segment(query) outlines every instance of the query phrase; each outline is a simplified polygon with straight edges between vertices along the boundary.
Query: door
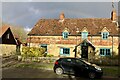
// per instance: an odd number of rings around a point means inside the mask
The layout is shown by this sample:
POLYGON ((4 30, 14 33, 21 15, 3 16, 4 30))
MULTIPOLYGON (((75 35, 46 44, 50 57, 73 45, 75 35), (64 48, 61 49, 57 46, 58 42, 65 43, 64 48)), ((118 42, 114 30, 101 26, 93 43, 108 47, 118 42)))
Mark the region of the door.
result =
POLYGON ((85 45, 81 46, 81 58, 85 58, 88 59, 88 46, 83 46, 85 45))

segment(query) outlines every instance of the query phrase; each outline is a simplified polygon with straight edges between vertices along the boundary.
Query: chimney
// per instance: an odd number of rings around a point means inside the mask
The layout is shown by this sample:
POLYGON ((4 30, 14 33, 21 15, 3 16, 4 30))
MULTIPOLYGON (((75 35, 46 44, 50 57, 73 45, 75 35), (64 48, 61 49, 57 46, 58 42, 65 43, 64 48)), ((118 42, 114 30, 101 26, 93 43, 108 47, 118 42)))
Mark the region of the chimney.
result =
POLYGON ((60 20, 64 20, 65 16, 63 12, 62 12, 59 17, 60 20))
POLYGON ((113 9, 113 11, 111 13, 111 20, 114 22, 116 22, 117 18, 117 14, 115 9, 113 9))
POLYGON ((112 9, 113 9, 111 13, 111 20, 114 22, 116 22, 117 18, 117 15, 116 10, 114 4, 114 0, 112 0, 112 9))

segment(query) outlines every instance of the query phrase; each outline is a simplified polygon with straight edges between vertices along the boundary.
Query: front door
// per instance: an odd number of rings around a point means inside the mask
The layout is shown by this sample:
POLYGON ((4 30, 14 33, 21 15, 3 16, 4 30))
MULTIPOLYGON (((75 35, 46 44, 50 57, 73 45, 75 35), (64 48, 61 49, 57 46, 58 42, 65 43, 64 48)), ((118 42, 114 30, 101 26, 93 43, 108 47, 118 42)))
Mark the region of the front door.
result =
POLYGON ((85 45, 81 46, 81 58, 85 58, 88 59, 88 46, 83 46, 85 45))

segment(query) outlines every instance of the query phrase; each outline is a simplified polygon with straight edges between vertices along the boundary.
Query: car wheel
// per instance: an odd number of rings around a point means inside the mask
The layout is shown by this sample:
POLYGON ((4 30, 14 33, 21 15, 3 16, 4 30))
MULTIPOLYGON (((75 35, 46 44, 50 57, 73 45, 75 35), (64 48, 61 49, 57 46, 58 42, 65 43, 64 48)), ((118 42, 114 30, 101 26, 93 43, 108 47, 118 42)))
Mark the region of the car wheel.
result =
POLYGON ((59 67, 55 69, 55 73, 59 75, 63 74, 63 69, 59 67))
POLYGON ((90 72, 88 75, 90 79, 94 79, 96 76, 97 75, 93 72, 90 72))

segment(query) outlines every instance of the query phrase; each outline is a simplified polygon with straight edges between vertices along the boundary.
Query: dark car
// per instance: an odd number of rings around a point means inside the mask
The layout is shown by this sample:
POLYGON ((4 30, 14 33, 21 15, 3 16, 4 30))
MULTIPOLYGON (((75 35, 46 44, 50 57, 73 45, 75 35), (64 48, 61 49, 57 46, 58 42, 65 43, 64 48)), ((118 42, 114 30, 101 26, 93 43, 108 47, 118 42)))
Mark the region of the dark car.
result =
POLYGON ((73 74, 79 76, 83 75, 88 77, 91 78, 101 78, 103 74, 103 73, 102 69, 98 66, 94 64, 92 64, 88 62, 85 60, 77 58, 60 58, 55 62, 54 67, 54 72, 59 75, 63 74, 64 73, 69 74, 73 74))

